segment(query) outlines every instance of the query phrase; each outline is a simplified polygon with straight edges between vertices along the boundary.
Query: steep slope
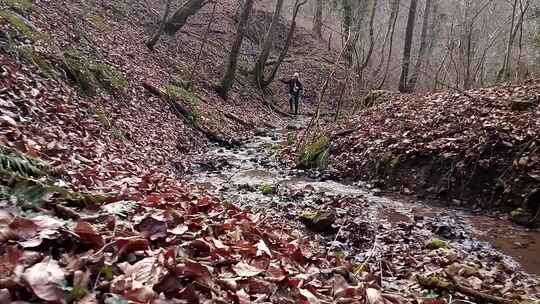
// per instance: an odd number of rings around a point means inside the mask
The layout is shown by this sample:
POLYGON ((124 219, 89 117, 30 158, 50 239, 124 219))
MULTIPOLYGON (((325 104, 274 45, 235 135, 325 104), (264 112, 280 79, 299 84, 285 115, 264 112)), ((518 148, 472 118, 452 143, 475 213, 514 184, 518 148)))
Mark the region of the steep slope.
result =
POLYGON ((539 80, 532 80, 524 84, 507 85, 459 93, 443 93, 425 96, 400 95, 364 111, 345 125, 341 136, 337 136, 336 147, 331 160, 333 169, 342 177, 376 181, 377 186, 396 186, 408 193, 412 191, 419 195, 430 195, 468 208, 497 207, 509 210, 521 207, 532 213, 526 222, 532 219, 540 206, 540 198, 538 194, 540 187, 540 154, 538 136, 540 129, 539 80))

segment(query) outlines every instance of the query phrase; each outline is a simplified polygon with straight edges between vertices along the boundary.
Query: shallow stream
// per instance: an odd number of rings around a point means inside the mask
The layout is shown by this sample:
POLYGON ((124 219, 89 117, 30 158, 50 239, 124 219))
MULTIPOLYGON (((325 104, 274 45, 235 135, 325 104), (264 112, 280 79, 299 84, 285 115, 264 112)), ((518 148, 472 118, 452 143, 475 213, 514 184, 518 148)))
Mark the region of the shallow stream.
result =
MULTIPOLYGON (((257 136, 249 139, 240 147, 232 149, 217 147, 200 156, 195 163, 189 182, 212 193, 221 198, 256 213, 269 213, 286 219, 290 222, 303 226, 297 219, 299 214, 305 209, 315 209, 322 205, 333 206, 335 200, 348 200, 356 203, 353 209, 336 209, 337 215, 347 216, 351 214, 375 229, 387 229, 391 235, 391 227, 401 227, 412 226, 426 229, 410 237, 440 238, 471 253, 480 256, 480 260, 496 255, 507 261, 507 263, 532 275, 540 275, 540 235, 538 231, 516 226, 506 219, 474 214, 470 212, 425 203, 416 199, 414 195, 394 197, 386 196, 364 184, 349 184, 312 177, 302 170, 290 169, 279 158, 277 150, 285 141, 286 128, 270 132, 267 136, 257 136), (274 191, 263 195, 265 187, 274 191)), ((364 246, 342 240, 333 235, 320 240, 327 242, 329 247, 338 246, 360 258, 371 245, 364 246)), ((352 229, 349 234, 343 233, 342 238, 350 238, 357 228, 352 229)), ((369 243, 371 237, 367 236, 364 241, 369 243)), ((301 126, 288 126, 296 129, 301 126)))

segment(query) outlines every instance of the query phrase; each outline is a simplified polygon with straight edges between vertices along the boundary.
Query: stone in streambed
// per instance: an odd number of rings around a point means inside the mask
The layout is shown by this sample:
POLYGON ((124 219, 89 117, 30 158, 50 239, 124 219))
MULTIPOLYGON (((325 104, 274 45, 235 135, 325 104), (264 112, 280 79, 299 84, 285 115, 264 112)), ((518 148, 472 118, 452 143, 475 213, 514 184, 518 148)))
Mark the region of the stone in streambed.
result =
POLYGON ((330 211, 305 211, 299 216, 299 220, 310 230, 319 233, 334 233, 336 229, 333 227, 336 217, 334 212, 330 211))

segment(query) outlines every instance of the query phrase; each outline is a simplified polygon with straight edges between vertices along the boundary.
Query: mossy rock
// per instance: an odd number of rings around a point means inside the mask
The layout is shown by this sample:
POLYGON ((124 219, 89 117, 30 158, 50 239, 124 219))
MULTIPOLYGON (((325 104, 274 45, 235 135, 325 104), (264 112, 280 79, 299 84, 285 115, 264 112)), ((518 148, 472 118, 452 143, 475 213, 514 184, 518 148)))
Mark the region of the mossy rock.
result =
POLYGON ((72 50, 64 53, 63 66, 68 77, 74 84, 78 87, 81 94, 87 96, 92 96, 96 94, 98 86, 98 82, 91 69, 95 63, 92 60, 84 57, 76 51, 72 50))
POLYGON ((330 141, 328 137, 324 135, 321 135, 314 138, 311 142, 306 144, 300 156, 299 165, 304 168, 325 168, 328 162, 329 157, 330 153, 330 141))
POLYGON ((96 78, 103 87, 112 94, 124 91, 128 84, 126 77, 117 69, 113 66, 108 64, 95 64, 90 68, 96 78))
POLYGON ((275 189, 273 185, 268 184, 264 184, 260 186, 260 192, 264 195, 270 195, 275 194, 275 189))
POLYGON ((0 10, 0 23, 2 19, 11 25, 12 30, 10 34, 13 36, 21 35, 27 38, 35 41, 40 39, 43 35, 30 21, 18 14, 9 10, 0 10))
POLYGON ((55 71, 54 67, 51 62, 46 59, 40 54, 34 50, 31 46, 20 46, 15 49, 21 58, 37 67, 43 76, 51 79, 55 79, 55 71))
POLYGON ((439 239, 433 239, 428 242, 427 242, 426 246, 427 248, 432 250, 443 249, 449 249, 449 246, 447 242, 439 239))
POLYGON ((335 219, 335 214, 330 211, 322 211, 305 211, 299 216, 299 220, 306 225, 307 228, 315 232, 322 233, 334 233, 336 229, 333 226, 335 219))
POLYGON ((0 0, 0 5, 4 5, 13 9, 23 12, 31 10, 33 8, 33 4, 32 0, 0 0))
POLYGON ((102 15, 98 14, 92 14, 86 18, 88 22, 89 22, 95 27, 99 29, 104 29, 105 27, 105 19, 102 15))
POLYGON ((177 99, 181 99, 189 104, 193 106, 195 106, 199 104, 201 100, 199 96, 195 93, 188 90, 180 86, 174 84, 170 84, 165 87, 167 93, 170 98, 177 99))
POLYGON ((364 108, 368 108, 375 105, 383 102, 386 101, 392 96, 397 93, 395 93, 390 91, 382 90, 372 90, 362 99, 362 104, 364 108))

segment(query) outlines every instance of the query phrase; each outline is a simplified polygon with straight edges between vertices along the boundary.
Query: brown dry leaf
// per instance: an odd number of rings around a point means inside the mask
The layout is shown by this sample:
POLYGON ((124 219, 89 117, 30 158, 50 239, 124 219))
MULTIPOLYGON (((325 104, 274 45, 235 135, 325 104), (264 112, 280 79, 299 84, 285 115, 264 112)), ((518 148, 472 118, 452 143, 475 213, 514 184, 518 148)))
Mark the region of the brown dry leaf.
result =
POLYGON ((96 231, 92 225, 87 222, 83 221, 79 221, 73 231, 79 236, 82 243, 90 246, 95 249, 101 248, 104 244, 104 241, 101 235, 96 231))
POLYGON ((304 297, 307 299, 310 304, 319 304, 320 302, 318 298, 312 293, 306 289, 299 289, 299 293, 304 297))
POLYGON ((36 295, 36 296, 45 301, 61 303, 65 303, 64 294, 60 286, 65 278, 65 274, 62 268, 59 266, 57 261, 48 258, 41 262, 25 270, 22 276, 23 280, 36 295))
POLYGON ((236 295, 237 295, 239 304, 250 304, 251 302, 250 296, 246 292, 244 289, 242 289, 238 291, 237 290, 236 295))
POLYGON ((234 272, 238 275, 244 277, 252 277, 258 275, 264 271, 260 269, 259 269, 244 262, 240 262, 233 266, 233 268, 234 272))
POLYGON ((257 244, 257 252, 256 256, 261 256, 265 253, 268 257, 272 258, 272 255, 270 250, 264 241, 264 240, 261 239, 257 244))

